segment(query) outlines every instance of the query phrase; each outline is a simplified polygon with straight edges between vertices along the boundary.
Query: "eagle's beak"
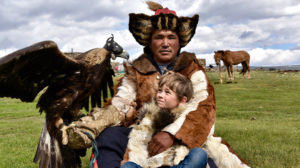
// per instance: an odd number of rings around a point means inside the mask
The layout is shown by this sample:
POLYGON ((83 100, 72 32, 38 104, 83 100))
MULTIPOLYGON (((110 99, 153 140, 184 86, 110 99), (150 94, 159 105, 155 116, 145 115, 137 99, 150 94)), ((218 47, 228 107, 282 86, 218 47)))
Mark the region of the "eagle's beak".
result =
POLYGON ((129 55, 124 49, 123 52, 120 54, 115 56, 123 58, 128 60, 129 59, 129 55))

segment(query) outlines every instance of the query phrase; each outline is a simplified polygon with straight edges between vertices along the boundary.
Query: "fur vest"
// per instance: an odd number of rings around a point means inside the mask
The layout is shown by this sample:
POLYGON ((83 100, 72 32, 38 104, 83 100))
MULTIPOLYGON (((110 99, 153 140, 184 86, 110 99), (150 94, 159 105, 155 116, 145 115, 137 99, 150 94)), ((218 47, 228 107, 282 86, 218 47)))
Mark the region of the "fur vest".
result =
POLYGON ((162 130, 165 126, 175 121, 182 113, 185 107, 184 106, 180 106, 170 111, 163 110, 158 107, 153 101, 152 103, 146 104, 142 107, 141 112, 145 113, 145 117, 141 121, 139 125, 134 126, 131 132, 130 132, 128 144, 124 159, 122 163, 129 161, 134 162, 143 167, 148 168, 154 168, 162 166, 171 166, 179 164, 179 162, 183 160, 186 155, 188 154, 189 150, 186 146, 178 142, 177 142, 171 147, 165 151, 161 153, 151 157, 149 157, 147 149, 148 144, 155 133, 162 130))

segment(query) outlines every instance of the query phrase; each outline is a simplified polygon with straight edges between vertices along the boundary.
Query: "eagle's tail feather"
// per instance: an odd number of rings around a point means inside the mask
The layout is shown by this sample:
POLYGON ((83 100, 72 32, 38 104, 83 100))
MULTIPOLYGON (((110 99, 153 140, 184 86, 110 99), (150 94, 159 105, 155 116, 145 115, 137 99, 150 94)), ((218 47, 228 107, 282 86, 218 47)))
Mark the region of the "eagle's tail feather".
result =
POLYGON ((59 168, 63 167, 62 157, 59 144, 57 140, 53 137, 51 137, 47 129, 46 122, 45 122, 40 138, 40 139, 36 152, 33 162, 34 161, 36 164, 39 160, 39 168, 59 168))

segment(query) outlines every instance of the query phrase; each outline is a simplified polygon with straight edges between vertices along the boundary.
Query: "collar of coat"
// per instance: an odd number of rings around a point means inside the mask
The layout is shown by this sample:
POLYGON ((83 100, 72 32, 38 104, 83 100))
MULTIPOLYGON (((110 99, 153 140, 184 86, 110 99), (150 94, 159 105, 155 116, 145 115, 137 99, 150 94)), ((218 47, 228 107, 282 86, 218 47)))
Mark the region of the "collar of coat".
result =
MULTIPOLYGON (((143 74, 150 74, 156 72, 157 72, 157 70, 155 66, 154 66, 149 58, 150 57, 145 54, 143 54, 135 60, 133 62, 133 67, 139 72, 143 74)), ((195 61, 196 63, 196 57, 194 53, 184 52, 183 52, 176 58, 176 62, 174 66, 173 71, 177 72, 183 69, 189 65, 192 61, 195 61)))

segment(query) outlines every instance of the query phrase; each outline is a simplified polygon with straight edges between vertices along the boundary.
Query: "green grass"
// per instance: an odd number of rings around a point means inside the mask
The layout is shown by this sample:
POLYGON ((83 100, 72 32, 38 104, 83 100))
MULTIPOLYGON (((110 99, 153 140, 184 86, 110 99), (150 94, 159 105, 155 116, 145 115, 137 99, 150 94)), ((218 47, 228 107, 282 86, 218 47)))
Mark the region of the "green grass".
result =
MULTIPOLYGON (((215 133, 229 143, 234 150, 253 167, 269 168, 288 167, 300 167, 299 159, 300 157, 300 92, 300 73, 285 73, 261 71, 252 71, 250 79, 243 79, 237 72, 235 82, 228 84, 214 84, 216 94, 217 108, 217 116, 215 133)), ((218 83, 218 73, 209 73, 211 83, 218 83)))
MULTIPOLYGON (((253 71, 251 74, 251 79, 244 79, 235 71, 235 83, 225 84, 214 84, 218 79, 218 73, 214 72, 208 72, 209 78, 215 89, 217 105, 217 117, 215 130, 215 134, 227 141, 238 155, 248 162, 251 167, 260 168, 295 168, 300 167, 300 81, 300 73, 282 73, 266 71, 253 71)), ((38 111, 35 107, 36 101, 32 103, 23 103, 16 99, 0 98, 0 167, 35 168, 39 166, 32 162, 44 120, 44 114, 40 115, 38 111)), ((87 156, 82 159, 84 167, 88 167, 90 151, 89 149, 87 156)))

